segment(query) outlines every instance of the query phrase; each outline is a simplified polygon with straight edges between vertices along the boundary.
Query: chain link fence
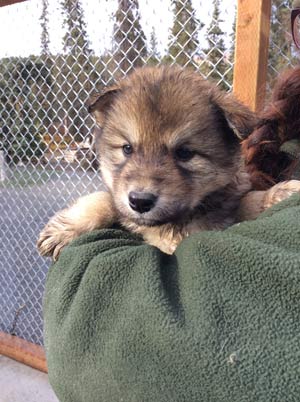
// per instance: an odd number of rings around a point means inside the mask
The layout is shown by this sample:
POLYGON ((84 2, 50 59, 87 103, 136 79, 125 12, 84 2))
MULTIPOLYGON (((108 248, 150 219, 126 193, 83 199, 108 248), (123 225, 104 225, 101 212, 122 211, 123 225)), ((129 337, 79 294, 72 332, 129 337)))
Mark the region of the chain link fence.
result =
POLYGON ((272 0, 271 17, 270 45, 269 48, 268 73, 268 91, 270 92, 274 81, 278 76, 279 73, 285 69, 295 66, 299 64, 299 50, 297 50, 292 40, 290 16, 293 0, 272 0))
MULTIPOLYGON (((1 303, 0 330, 39 344, 43 342, 41 309, 45 278, 51 261, 39 257, 35 245, 39 232, 52 215, 78 196, 101 189, 101 181, 97 172, 97 165, 93 149, 93 137, 97 128, 87 112, 87 105, 90 95, 124 76, 135 68, 146 64, 175 63, 196 69, 204 76, 213 79, 226 90, 232 90, 234 43, 235 0, 207 2, 187 0, 109 0, 99 0, 91 2, 82 0, 32 0, 21 4, 0 8, 0 35, 6 38, 6 44, 0 52, 0 193, 0 236, 1 248, 0 271, 0 299, 1 303)), ((282 47, 278 37, 273 36, 270 48, 270 75, 277 73, 279 66, 272 52, 280 57, 286 64, 290 63, 291 54, 282 47)), ((285 35, 289 28, 281 18, 281 9, 288 10, 289 5, 282 2, 272 10, 272 17, 285 35)))

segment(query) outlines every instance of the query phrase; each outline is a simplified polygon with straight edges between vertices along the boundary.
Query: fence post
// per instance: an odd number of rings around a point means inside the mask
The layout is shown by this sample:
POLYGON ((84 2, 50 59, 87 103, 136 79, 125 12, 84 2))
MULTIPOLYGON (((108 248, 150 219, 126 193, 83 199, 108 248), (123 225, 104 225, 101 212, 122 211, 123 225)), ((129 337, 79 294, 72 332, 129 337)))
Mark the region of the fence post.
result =
POLYGON ((271 4, 272 0, 238 0, 238 8, 236 30, 236 45, 235 52, 234 81, 233 85, 235 96, 254 111, 262 109, 264 105, 265 97, 267 74, 270 28, 271 4))
POLYGON ((10 335, 0 331, 0 355, 6 356, 19 362, 27 365, 41 371, 46 373, 48 372, 45 354, 43 347, 39 346, 15 336, 10 335))
POLYGON ((17 3, 25 1, 28 1, 26 0, 0 0, 0 7, 1 7, 14 4, 17 3))

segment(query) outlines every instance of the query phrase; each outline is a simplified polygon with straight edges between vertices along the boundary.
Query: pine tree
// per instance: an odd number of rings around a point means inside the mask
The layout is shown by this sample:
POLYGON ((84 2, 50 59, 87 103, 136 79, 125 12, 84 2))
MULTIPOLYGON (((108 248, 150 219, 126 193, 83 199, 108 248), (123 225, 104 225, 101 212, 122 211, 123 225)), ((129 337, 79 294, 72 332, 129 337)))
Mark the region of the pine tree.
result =
POLYGON ((270 45, 269 54, 269 77, 273 78, 277 76, 279 72, 289 65, 293 64, 292 43, 292 38, 288 31, 290 22, 290 12, 291 0, 272 0, 271 19, 270 45))
POLYGON ((43 80, 40 80, 40 87, 36 95, 39 103, 38 107, 39 113, 41 116, 43 127, 42 131, 47 131, 50 124, 51 124, 54 113, 52 105, 53 101, 53 89, 52 84, 53 82, 52 77, 53 59, 49 48, 50 40, 48 27, 49 25, 49 18, 48 14, 49 0, 42 0, 42 12, 40 17, 41 33, 41 55, 40 59, 43 66, 39 70, 43 72, 43 80))
POLYGON ((85 19, 83 9, 81 4, 81 0, 62 0, 61 4, 65 17, 64 21, 64 25, 66 28, 66 32, 63 38, 64 50, 68 53, 79 56, 83 54, 88 56, 92 53, 90 48, 90 44, 88 39, 85 19))
POLYGON ((41 41, 42 53, 43 55, 47 55, 50 53, 49 49, 49 45, 50 41, 48 29, 49 20, 48 15, 48 0, 42 0, 42 12, 40 18, 40 22, 42 30, 41 37, 41 41))
POLYGON ((118 8, 115 15, 114 34, 114 44, 115 58, 119 71, 121 75, 126 74, 133 68, 143 65, 147 55, 146 38, 140 23, 140 15, 138 1, 136 0, 118 0, 118 8))
POLYGON ((170 39, 167 61, 174 61, 182 66, 193 65, 193 57, 199 49, 198 31, 204 26, 196 17, 196 15, 191 0, 187 0, 184 2, 181 0, 173 0, 172 3, 174 10, 174 21, 170 39))
POLYGON ((208 44, 208 48, 203 51, 207 54, 205 62, 202 66, 201 71, 205 76, 210 77, 220 84, 224 89, 228 89, 228 86, 224 83, 223 78, 228 70, 229 66, 225 58, 226 53, 226 49, 224 39, 224 33, 220 27, 219 23, 223 21, 220 18, 220 0, 214 0, 213 2, 214 8, 212 16, 212 20, 207 30, 206 37, 208 44))
POLYGON ((229 63, 228 70, 227 74, 225 75, 226 81, 229 83, 232 88, 233 81, 234 67, 235 59, 235 55, 236 35, 236 31, 237 11, 237 7, 235 7, 234 19, 233 22, 232 26, 232 30, 230 34, 230 38, 231 42, 228 55, 228 59, 229 63))
POLYGON ((64 125, 67 125, 68 134, 75 139, 80 141, 87 135, 88 129, 87 121, 89 119, 85 105, 87 101, 87 92, 85 88, 88 84, 92 65, 91 60, 92 56, 92 52, 88 38, 84 13, 80 0, 62 0, 61 5, 64 16, 64 24, 66 32, 63 38, 63 46, 66 54, 56 57, 55 62, 54 77, 56 98, 55 107, 57 111, 57 116, 64 125))
POLYGON ((42 154, 45 146, 41 138, 45 132, 44 120, 45 118, 45 112, 41 106, 39 97, 41 85, 47 80, 48 71, 45 68, 44 64, 35 55, 28 58, 16 58, 2 59, 0 65, 0 74, 4 78, 0 85, 6 91, 1 91, 0 130, 2 132, 0 136, 0 142, 5 151, 8 162, 17 164, 20 161, 33 163, 38 161, 42 154))
POLYGON ((158 43, 157 38, 154 27, 152 27, 152 29, 150 39, 150 51, 148 63, 153 64, 157 64, 159 61, 159 53, 157 47, 158 47, 158 43))

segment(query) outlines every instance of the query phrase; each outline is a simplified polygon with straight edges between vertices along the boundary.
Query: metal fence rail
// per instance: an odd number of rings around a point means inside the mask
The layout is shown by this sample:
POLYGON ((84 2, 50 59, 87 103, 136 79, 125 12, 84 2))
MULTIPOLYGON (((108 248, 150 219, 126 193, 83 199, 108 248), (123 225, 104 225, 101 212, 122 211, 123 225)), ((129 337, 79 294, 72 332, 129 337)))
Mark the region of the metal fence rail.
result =
MULTIPOLYGON (((157 0, 100 0, 91 2, 75 0, 32 0, 21 4, 0 8, 0 34, 4 30, 9 43, 5 52, 0 54, 0 147, 5 158, 5 170, 0 176, 0 236, 1 248, 0 271, 0 300, 1 304, 0 331, 15 334, 37 344, 42 344, 42 326, 41 307, 45 278, 50 262, 40 257, 36 251, 35 244, 39 232, 50 216, 80 195, 99 189, 101 184, 95 165, 94 155, 91 147, 95 126, 87 111, 86 105, 91 94, 125 75, 135 68, 145 64, 176 63, 196 69, 203 75, 214 80, 226 90, 230 90, 232 86, 234 43, 234 2, 225 0, 208 3, 188 0, 169 1, 157 0), (14 29, 18 26, 17 37, 14 29)), ((280 36, 273 36, 270 47, 270 75, 290 62, 290 45, 285 49, 280 44, 280 36), (272 55, 273 49, 283 61, 280 66, 272 55)), ((272 16, 284 34, 288 29, 288 24, 281 20, 281 10, 287 11, 291 2, 273 2, 279 6, 274 8, 272 16)))

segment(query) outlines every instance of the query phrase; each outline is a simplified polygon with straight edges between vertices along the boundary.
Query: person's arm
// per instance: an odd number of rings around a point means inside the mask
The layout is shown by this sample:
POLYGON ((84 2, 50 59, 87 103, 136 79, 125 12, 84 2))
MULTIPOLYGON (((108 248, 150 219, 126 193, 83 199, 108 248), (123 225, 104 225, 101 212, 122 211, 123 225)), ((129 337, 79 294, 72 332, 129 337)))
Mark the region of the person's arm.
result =
POLYGON ((142 242, 139 238, 120 230, 102 230, 83 236, 64 249, 59 259, 52 267, 48 276, 44 301, 45 339, 50 381, 61 402, 100 402, 114 401, 135 402, 264 401, 298 400, 300 385, 296 368, 300 363, 298 351, 300 339, 300 198, 296 196, 271 210, 255 221, 242 223, 222 232, 202 232, 185 240, 172 256, 165 255, 157 249, 142 242))

